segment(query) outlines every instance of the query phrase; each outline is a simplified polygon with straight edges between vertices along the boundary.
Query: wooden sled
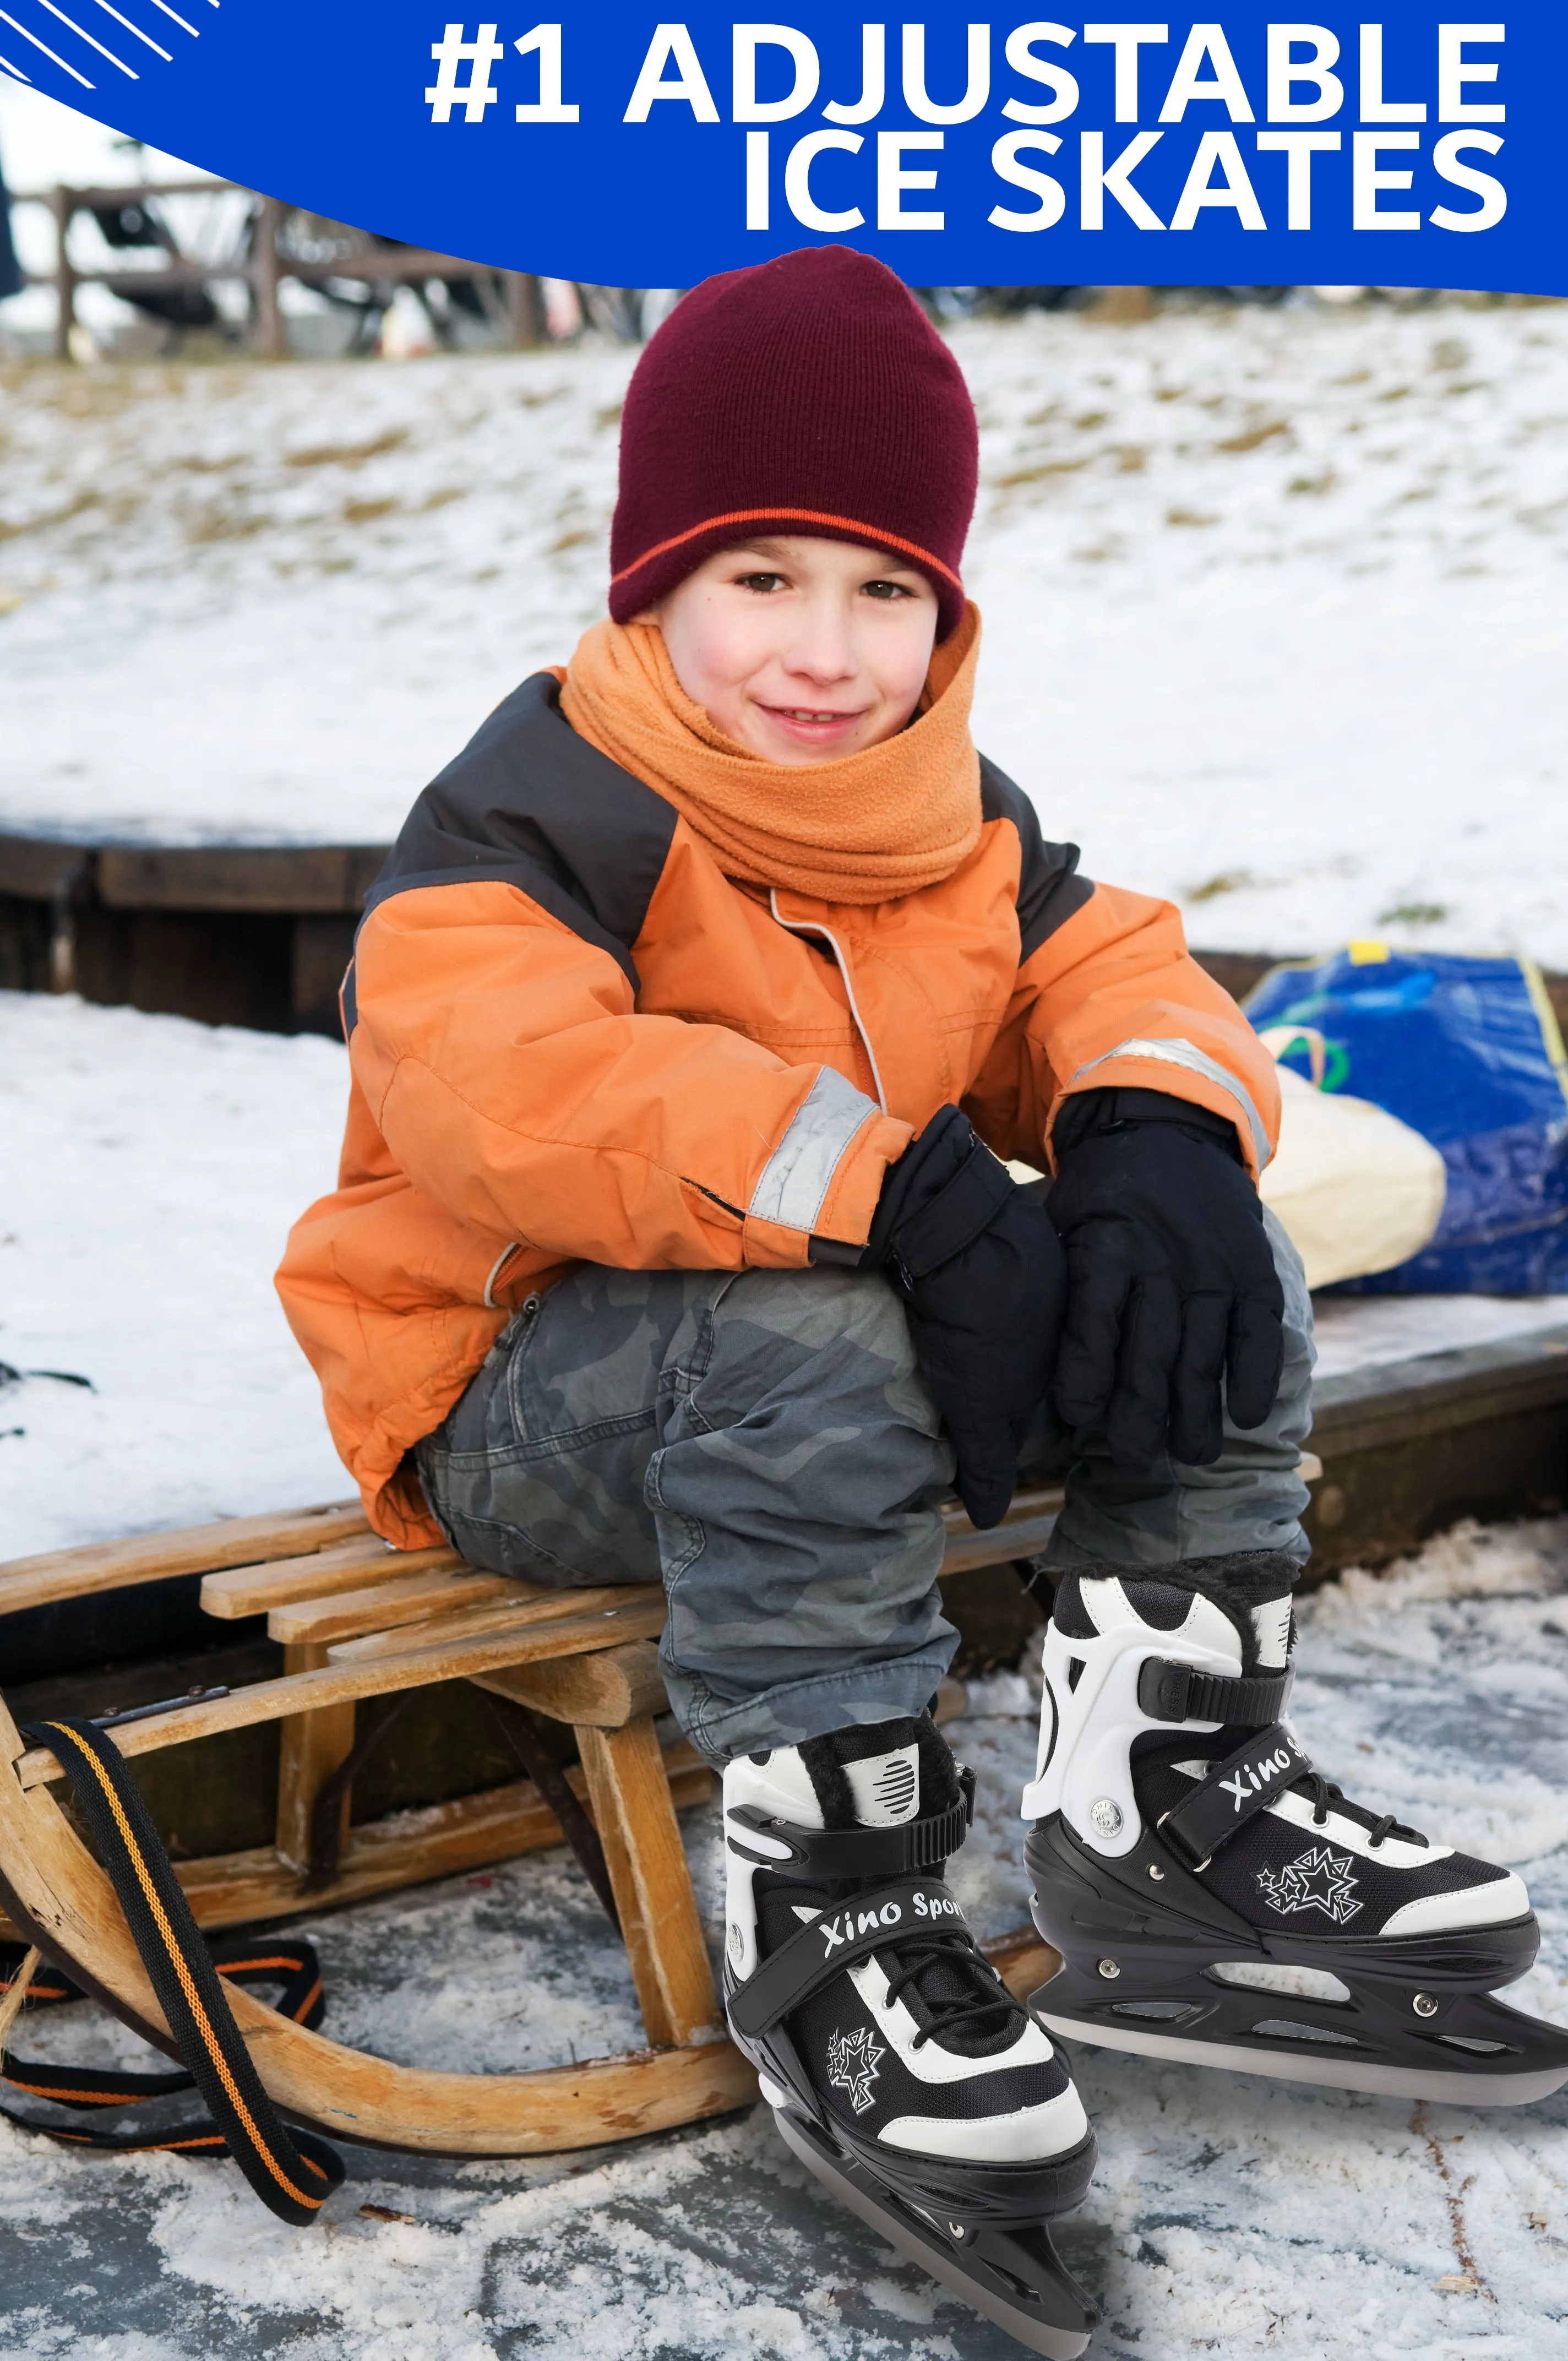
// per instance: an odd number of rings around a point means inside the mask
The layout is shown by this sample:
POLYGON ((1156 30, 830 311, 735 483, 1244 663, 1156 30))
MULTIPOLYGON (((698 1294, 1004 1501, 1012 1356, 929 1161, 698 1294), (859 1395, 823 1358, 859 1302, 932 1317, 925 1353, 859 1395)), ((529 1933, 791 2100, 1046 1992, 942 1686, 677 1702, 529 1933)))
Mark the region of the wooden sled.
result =
MULTIPOLYGON (((175 1865, 198 1923, 208 1930, 341 1904, 557 1844, 575 1808, 590 1818, 639 1999, 648 2047, 642 2051, 518 2074, 465 2075, 400 2066, 309 2032, 235 1986, 231 2007, 268 2091, 286 2117, 337 2138, 452 2155, 521 2155, 595 2146, 673 2127, 742 2106, 755 2095, 754 2074, 726 2037, 675 1813, 715 1789, 714 1776, 685 1742, 661 1748, 654 1719, 667 1708, 654 1646, 665 1616, 659 1586, 561 1590, 474 1571, 447 1548, 394 1554, 370 1532, 357 1508, 340 1505, 99 1544, 0 1566, 0 1615, 182 1575, 203 1574, 202 1607, 222 1620, 268 1614, 269 1636, 284 1647, 283 1675, 126 1719, 112 1734, 130 1759, 272 1720, 281 1730, 275 1845, 175 1865), (456 1679, 573 1728, 580 1760, 554 1809, 532 1780, 378 1823, 350 1827, 349 1779, 358 1703, 456 1679)), ((60 1764, 47 1748, 28 1748, 0 1700, 0 1899, 11 1921, 0 1933, 32 1944, 153 2045, 175 2055, 171 2037, 110 1883, 62 1806, 60 1764)), ((1046 1488, 1019 1493, 1003 1525, 980 1535, 950 1508, 945 1576, 1032 1556, 1045 1546, 1061 1496, 1046 1488)), ((1022 1995, 1058 1964, 1029 1928, 989 1948, 1011 1988, 1022 1995)))

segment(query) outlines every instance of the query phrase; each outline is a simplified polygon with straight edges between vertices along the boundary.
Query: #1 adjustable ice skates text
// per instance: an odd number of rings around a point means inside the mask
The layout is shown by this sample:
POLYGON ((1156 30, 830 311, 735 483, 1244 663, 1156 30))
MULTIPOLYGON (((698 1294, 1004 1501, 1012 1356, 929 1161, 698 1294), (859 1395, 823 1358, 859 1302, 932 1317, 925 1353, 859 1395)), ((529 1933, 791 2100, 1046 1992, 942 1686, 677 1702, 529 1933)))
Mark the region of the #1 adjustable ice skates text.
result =
POLYGON ((1172 1581, 1158 1568, 1081 1566, 1062 1577, 1044 1647, 1045 1685, 1037 1776, 1023 1798, 1034 1918, 1065 1963, 1030 2004, 1053 2031, 1114 2048, 1356 2090, 1469 2103, 1514 2104, 1539 2099, 1568 2081, 1568 2034, 1492 1996, 1533 1963, 1540 1936, 1523 1883, 1509 1872, 1456 1852, 1347 1799, 1315 1771, 1282 1717, 1291 1675, 1289 1598, 1278 1595, 1278 1561, 1263 1553, 1188 1564, 1172 1581))
POLYGON ((1100 2314, 1053 2252, 1047 2222, 1082 2202, 1096 2153, 1079 2097, 1050 2043, 981 1952, 940 1873, 970 1826, 973 1784, 927 1717, 839 1732, 731 1763, 723 1774, 728 1865, 727 2008, 734 2039, 754 2065, 784 2140, 812 2173, 882 2236, 1031 2349, 1062 2361, 1081 2354, 1100 2314))

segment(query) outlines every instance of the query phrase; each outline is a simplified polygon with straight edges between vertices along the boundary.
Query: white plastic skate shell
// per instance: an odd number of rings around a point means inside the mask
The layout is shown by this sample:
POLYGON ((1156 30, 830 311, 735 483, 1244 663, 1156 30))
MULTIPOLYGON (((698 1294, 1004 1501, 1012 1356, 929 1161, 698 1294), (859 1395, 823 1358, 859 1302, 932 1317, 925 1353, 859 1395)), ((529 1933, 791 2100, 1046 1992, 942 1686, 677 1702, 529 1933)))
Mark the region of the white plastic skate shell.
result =
MULTIPOLYGON (((1036 1779, 1024 1791, 1020 1811, 1027 1821, 1060 1813, 1076 1835, 1108 1858, 1119 1858, 1134 1850, 1143 1831, 1130 1772, 1132 1741, 1146 1731, 1172 1730, 1142 1711, 1137 1694, 1140 1671, 1149 1658, 1172 1659, 1218 1675, 1240 1676, 1242 1665, 1236 1633, 1222 1609, 1194 1592, 1185 1621, 1174 1630, 1157 1630, 1142 1620, 1115 1576, 1080 1581, 1079 1593, 1098 1633, 1092 1638, 1069 1637, 1048 1624, 1043 1646, 1044 1691, 1036 1779)), ((1184 1726, 1195 1732, 1213 1731, 1222 1725, 1194 1721, 1184 1726)))

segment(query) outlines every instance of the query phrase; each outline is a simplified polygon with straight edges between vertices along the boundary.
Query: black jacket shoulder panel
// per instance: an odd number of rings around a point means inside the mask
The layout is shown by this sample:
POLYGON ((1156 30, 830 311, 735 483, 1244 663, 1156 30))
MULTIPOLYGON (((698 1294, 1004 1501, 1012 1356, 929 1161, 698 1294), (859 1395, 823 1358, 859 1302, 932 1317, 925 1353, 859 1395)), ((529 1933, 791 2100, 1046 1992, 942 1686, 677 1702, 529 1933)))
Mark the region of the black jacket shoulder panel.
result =
POLYGON ((579 737, 560 714, 558 681, 550 673, 530 676, 489 716, 467 745, 418 798, 366 904, 367 913, 397 893, 431 885, 488 880, 515 884, 579 936, 610 953, 637 989, 632 951, 667 856, 678 814, 672 805, 579 737))
POLYGON ((1048 842, 1041 835, 1037 815, 1031 801, 1006 774, 981 754, 980 761, 983 821, 1005 818, 1014 826, 1020 840, 1022 858, 1017 900, 1021 940, 1020 965, 1024 964, 1039 946, 1093 896, 1093 882, 1078 874, 1079 846, 1048 842))

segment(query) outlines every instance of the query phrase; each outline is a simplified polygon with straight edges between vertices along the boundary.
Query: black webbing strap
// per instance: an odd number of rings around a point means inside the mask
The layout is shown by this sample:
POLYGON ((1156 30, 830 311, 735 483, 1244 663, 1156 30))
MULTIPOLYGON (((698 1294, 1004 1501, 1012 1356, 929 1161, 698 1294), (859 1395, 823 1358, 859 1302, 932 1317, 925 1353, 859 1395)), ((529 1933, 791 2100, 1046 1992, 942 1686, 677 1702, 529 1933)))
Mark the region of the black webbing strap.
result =
POLYGON ((1277 1722, 1212 1769, 1187 1797, 1158 1823, 1159 1832, 1193 1868, 1205 1864, 1218 1847, 1311 1768, 1310 1759, 1286 1726, 1277 1722))
POLYGON ((729 1998, 727 2011, 736 2029, 749 2037, 760 2037, 843 1970, 915 1933, 959 1933, 973 1944, 960 1905, 941 1880, 928 1877, 902 1880, 864 1892, 837 1908, 828 1908, 783 1943, 729 1998))
POLYGON ((257 2195, 281 2219, 298 2224, 310 2224, 344 2177, 343 2161, 314 2134, 284 2128, 235 2024, 219 1974, 203 1942, 143 1802, 111 1737, 84 1719, 62 1719, 27 1725, 24 1735, 53 1751, 69 1778, 183 2062, 214 2118, 214 2128, 193 2136, 211 2151, 214 2136, 226 2147, 257 2195))
MULTIPOLYGON (((102 2070, 22 2058, 8 2050, 0 2055, 0 2078, 16 2089, 75 2111, 132 2107, 195 2088, 192 2075, 183 2070, 102 2070)), ((298 1939, 235 1938, 210 1946, 210 1956, 218 1972, 235 1982, 280 1984, 277 2013, 314 2030, 322 2020, 324 2002, 314 1945, 298 1939)), ((14 2109, 0 2107, 0 2114, 26 2128, 71 2144, 119 2151, 171 2149, 222 2158, 230 2152, 221 2132, 209 2121, 176 2125, 158 2134, 76 2129, 45 2123, 14 2109)), ((58 1969, 40 1965, 27 1986, 26 2007, 63 2005, 85 1996, 71 1978, 58 1969)), ((9 1992, 26 1954, 20 1946, 0 1945, 0 1995, 9 1992)))
POLYGON ((945 1811, 887 1827, 815 1831, 770 1815, 756 1806, 737 1806, 725 1814, 728 1843, 742 1857, 773 1868, 782 1868, 786 1860, 813 1878, 863 1881, 937 1869, 962 1846, 972 1824, 976 1775, 971 1767, 958 1765, 960 1798, 945 1811), (748 1831, 764 1840, 751 1850, 743 1840, 748 1831))
POLYGON ((1140 1669, 1137 1688, 1138 1707, 1152 1719, 1170 1723, 1195 1721, 1256 1727, 1270 1726, 1277 1722, 1285 1706, 1293 1679, 1293 1671, 1244 1677, 1216 1675, 1168 1660, 1149 1656, 1140 1669))

